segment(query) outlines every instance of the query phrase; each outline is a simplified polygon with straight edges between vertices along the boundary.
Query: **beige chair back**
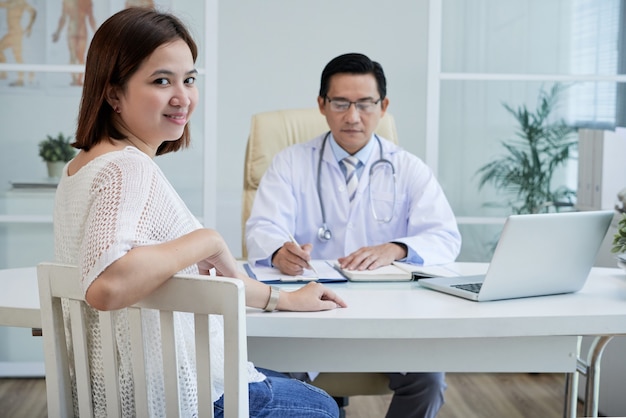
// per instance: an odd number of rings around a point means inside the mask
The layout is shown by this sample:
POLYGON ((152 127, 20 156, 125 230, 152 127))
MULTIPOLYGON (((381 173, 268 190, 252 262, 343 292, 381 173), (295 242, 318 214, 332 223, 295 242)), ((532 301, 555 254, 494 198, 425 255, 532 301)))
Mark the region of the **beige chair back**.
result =
MULTIPOLYGON (((209 326, 209 314, 223 315, 224 321, 225 417, 249 417, 245 296, 243 283, 236 279, 208 276, 177 275, 167 281, 152 294, 128 309, 133 369, 134 401, 137 417, 149 417, 144 342, 141 316, 144 309, 160 310, 161 338, 164 374, 171 377, 165 379, 165 416, 179 417, 179 394, 173 312, 194 313, 197 385, 199 393, 208 395, 198 396, 198 417, 213 417, 213 401, 211 397, 209 326)), ((86 305, 81 288, 78 269, 73 266, 51 263, 40 263, 37 268, 41 308, 48 412, 49 417, 73 417, 72 387, 70 377, 70 363, 75 373, 79 417, 92 417, 93 411, 89 359, 85 327, 86 305), (72 333, 66 333, 63 315, 62 300, 67 302, 72 333), (71 344, 74 356, 68 356, 67 341, 71 344)), ((115 311, 108 312, 100 311, 99 316, 105 374, 104 381, 108 417, 120 417, 121 413, 115 333, 112 316, 115 311)))
MULTIPOLYGON (((261 179, 276 153, 291 145, 307 141, 329 130, 326 119, 320 112, 318 108, 309 108, 305 109, 298 109, 280 110, 258 113, 252 116, 250 131, 246 151, 244 165, 244 177, 242 207, 242 249, 243 259, 247 258, 247 252, 245 242, 245 223, 249 217, 254 198, 261 179)), ((398 144, 397 133, 393 116, 387 112, 380 122, 376 130, 377 134, 398 144)))

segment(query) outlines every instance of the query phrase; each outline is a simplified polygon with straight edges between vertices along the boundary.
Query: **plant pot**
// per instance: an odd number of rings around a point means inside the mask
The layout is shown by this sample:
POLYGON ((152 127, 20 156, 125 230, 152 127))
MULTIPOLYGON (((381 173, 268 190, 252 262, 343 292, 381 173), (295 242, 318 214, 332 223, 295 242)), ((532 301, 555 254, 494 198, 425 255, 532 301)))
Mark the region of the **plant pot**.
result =
POLYGON ((47 165, 48 177, 53 178, 59 178, 62 176, 64 165, 65 167, 66 162, 60 161, 56 161, 54 162, 46 162, 47 165))
POLYGON ((617 265, 625 271, 626 271, 626 254, 621 254, 617 256, 617 265))

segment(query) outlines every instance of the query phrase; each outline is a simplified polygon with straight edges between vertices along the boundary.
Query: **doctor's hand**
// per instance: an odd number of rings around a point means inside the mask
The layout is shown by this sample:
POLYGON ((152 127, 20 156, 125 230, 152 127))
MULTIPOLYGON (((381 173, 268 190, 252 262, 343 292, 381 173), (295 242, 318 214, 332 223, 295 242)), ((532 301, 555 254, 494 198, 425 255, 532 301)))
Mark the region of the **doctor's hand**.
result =
POLYGON ((345 257, 337 258, 341 268, 349 270, 373 270, 377 268, 391 264, 394 261, 407 257, 407 249, 405 245, 400 243, 386 243, 377 246, 363 247, 345 257))
POLYGON ((319 283, 315 282, 310 282, 295 291, 287 291, 281 290, 277 307, 278 310, 306 312, 304 311, 316 311, 329 310, 337 308, 344 308, 348 305, 336 293, 319 283))
POLYGON ((309 268, 309 262, 311 258, 310 254, 313 248, 312 244, 307 244, 300 246, 288 240, 280 249, 275 252, 272 261, 273 265, 281 271, 281 273, 293 276, 302 274, 304 270, 309 268))

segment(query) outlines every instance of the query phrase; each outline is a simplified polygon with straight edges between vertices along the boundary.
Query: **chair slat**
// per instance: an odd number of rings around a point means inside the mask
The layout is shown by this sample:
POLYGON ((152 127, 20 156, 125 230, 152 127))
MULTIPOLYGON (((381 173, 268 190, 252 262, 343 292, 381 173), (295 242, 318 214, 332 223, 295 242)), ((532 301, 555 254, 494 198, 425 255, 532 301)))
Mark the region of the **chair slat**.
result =
POLYGON ((196 314, 194 317, 195 341, 198 398, 209 397, 210 402, 199 402, 198 409, 198 414, 199 418, 214 418, 213 402, 216 402, 211 397, 212 392, 211 371, 210 356, 209 315, 196 314))
POLYGON ((179 416, 179 408, 178 371, 176 355, 176 345, 174 329, 174 322, 173 313, 168 311, 161 311, 160 316, 162 352, 164 367, 164 379, 166 406, 166 415, 169 417, 175 417, 179 416))
POLYGON ((84 417, 88 417, 93 416, 93 407, 90 376, 90 370, 88 357, 87 342, 85 326, 85 322, 81 301, 71 300, 69 303, 69 309, 74 357, 74 362, 76 381, 76 386, 78 401, 79 416, 84 417))
MULTIPOLYGON (((225 417, 232 418, 249 415, 249 408, 247 374, 247 346, 245 305, 233 305, 224 309, 224 323, 225 369, 230 371, 225 376, 225 393, 224 397, 225 403, 225 417)), ((230 289, 231 291, 236 292, 236 289, 230 289)))
POLYGON ((113 321, 113 316, 111 312, 99 312, 100 333, 102 338, 103 367, 105 372, 104 379, 106 399, 106 404, 107 416, 112 417, 118 417, 122 416, 119 389, 119 370, 117 356, 115 327, 113 321))
POLYGON ((130 335, 133 380, 134 382, 136 417, 149 416, 148 398, 146 378, 147 374, 145 364, 146 364, 144 342, 143 338, 141 309, 135 308, 129 308, 128 312, 130 335))

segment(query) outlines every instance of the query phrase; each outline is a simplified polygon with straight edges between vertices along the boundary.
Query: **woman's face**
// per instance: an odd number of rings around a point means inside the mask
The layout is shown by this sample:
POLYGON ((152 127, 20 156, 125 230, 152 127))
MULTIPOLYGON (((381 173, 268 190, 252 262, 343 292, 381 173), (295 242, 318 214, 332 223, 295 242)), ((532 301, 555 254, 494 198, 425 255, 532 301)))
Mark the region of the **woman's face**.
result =
POLYGON ((155 152, 159 145, 165 141, 171 141, 179 139, 198 101, 198 91, 195 85, 197 72, 190 49, 183 40, 177 40, 160 46, 147 58, 129 80, 124 90, 118 93, 118 106, 121 129, 135 145, 137 140, 146 145, 155 152))

